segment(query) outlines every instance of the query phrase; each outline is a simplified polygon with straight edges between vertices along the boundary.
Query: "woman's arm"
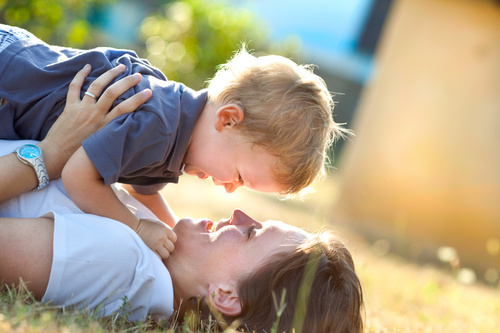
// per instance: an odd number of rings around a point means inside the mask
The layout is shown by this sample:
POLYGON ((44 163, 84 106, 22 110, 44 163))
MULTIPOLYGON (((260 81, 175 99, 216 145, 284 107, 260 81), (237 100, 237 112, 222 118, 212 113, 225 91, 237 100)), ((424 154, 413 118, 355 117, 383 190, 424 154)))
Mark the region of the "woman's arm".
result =
MULTIPOLYGON (((65 108, 62 114, 54 124, 45 138, 37 145, 42 149, 45 163, 50 179, 59 178, 65 163, 87 137, 98 130, 110 121, 118 116, 135 110, 151 96, 151 90, 145 90, 122 102, 112 110, 108 112, 116 98, 135 85, 141 80, 141 76, 129 76, 118 81, 106 89, 98 101, 86 96, 80 101, 80 92, 84 81, 90 72, 90 66, 85 66, 75 77, 70 85, 65 108)), ((39 184, 32 167, 20 162, 13 153, 0 158, 0 203, 31 190, 39 184)), ((97 93, 102 91, 111 81, 123 71, 124 67, 120 66, 110 70, 95 80, 91 85, 92 89, 97 93)))
POLYGON ((19 286, 21 284, 20 279, 34 295, 37 300, 41 300, 47 288, 51 270, 53 253, 53 240, 54 220, 47 218, 26 219, 24 218, 0 218, 0 289, 3 284, 19 286))

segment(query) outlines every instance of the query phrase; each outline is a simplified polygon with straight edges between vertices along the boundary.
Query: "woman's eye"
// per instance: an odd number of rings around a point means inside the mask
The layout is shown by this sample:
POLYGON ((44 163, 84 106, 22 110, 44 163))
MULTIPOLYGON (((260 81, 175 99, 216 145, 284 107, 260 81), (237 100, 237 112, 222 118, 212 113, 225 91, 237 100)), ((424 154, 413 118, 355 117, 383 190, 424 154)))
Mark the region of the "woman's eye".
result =
POLYGON ((256 227, 253 223, 248 229, 246 233, 247 235, 247 240, 249 240, 252 234, 252 233, 256 228, 256 227))

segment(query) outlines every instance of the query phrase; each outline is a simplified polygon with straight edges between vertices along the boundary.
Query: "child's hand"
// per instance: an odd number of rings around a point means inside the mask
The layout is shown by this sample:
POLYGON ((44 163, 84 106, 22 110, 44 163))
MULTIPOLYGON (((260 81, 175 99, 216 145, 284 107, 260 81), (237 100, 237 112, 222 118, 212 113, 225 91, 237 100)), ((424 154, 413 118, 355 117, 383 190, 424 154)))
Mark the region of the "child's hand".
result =
POLYGON ((138 226, 136 230, 137 233, 149 248, 150 248, 163 260, 168 258, 170 254, 174 249, 174 244, 177 239, 177 237, 173 230, 163 222, 158 221, 150 219, 141 219, 138 226))

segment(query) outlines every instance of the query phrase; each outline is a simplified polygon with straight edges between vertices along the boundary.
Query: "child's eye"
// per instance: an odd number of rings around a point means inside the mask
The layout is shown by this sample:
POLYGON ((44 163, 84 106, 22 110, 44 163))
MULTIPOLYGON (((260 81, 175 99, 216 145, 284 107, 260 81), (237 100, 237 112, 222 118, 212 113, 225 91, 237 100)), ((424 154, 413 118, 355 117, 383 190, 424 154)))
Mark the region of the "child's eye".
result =
POLYGON ((250 225, 246 233, 247 235, 247 240, 249 240, 252 234, 252 233, 256 228, 255 224, 251 224, 253 225, 250 225))

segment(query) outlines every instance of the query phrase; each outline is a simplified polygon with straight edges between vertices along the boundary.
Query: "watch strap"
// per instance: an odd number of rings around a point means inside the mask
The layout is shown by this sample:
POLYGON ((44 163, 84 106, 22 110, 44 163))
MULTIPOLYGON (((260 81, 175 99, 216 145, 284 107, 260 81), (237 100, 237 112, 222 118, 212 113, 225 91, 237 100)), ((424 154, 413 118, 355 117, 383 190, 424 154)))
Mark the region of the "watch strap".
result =
POLYGON ((40 156, 35 158, 33 167, 37 177, 38 181, 38 186, 33 189, 35 191, 41 190, 49 184, 49 178, 45 165, 43 158, 43 157, 42 153, 40 156))

